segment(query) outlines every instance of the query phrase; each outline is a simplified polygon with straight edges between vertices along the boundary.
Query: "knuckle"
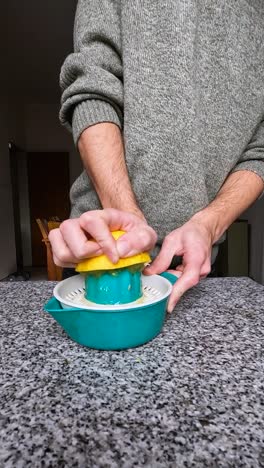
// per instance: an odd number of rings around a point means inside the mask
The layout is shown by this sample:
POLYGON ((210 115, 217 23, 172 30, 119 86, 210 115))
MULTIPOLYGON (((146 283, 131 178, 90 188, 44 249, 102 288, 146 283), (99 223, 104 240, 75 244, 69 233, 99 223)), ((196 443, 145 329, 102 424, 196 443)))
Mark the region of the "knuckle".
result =
POLYGON ((72 224, 72 220, 68 219, 61 222, 63 223, 60 224, 60 228, 59 228, 62 233, 64 233, 72 224))
POLYGON ((211 267, 209 266, 205 266, 207 267, 202 268, 201 273, 201 275, 205 276, 209 275, 211 271, 211 267))
POLYGON ((102 210, 107 216, 112 217, 110 216, 116 214, 117 210, 113 208, 109 208, 111 207, 107 208, 104 208, 106 209, 102 210))
POLYGON ((55 255, 53 255, 53 259, 55 264, 56 265, 60 267, 63 267, 64 265, 64 263, 58 259, 55 255))
POLYGON ((66 251, 63 249, 59 250, 61 251, 56 251, 56 257, 59 261, 64 263, 69 261, 69 256, 68 256, 66 251))
POLYGON ((139 241, 140 245, 141 243, 145 245, 146 244, 149 242, 150 237, 148 231, 144 229, 141 229, 137 230, 137 240, 139 241))
POLYGON ((168 234, 164 239, 163 243, 164 247, 166 247, 171 246, 174 242, 172 238, 171 234, 168 234))
POLYGON ((79 245, 77 245, 79 246, 75 248, 74 254, 77 259, 81 259, 86 258, 88 254, 87 253, 87 249, 85 245, 83 244, 79 245))
POLYGON ((197 269, 199 268, 201 270, 204 263, 206 259, 206 257, 202 251, 197 250, 192 252, 192 257, 193 261, 197 268, 197 269))
POLYGON ((111 237, 103 238, 98 238, 96 239, 98 243, 99 246, 104 249, 108 249, 112 250, 112 249, 115 244, 115 242, 112 236, 111 237))
POLYGON ((157 238, 155 231, 151 228, 149 227, 143 226, 143 228, 138 230, 137 233, 137 237, 139 241, 140 245, 147 249, 150 248, 156 244, 157 238))
POLYGON ((156 232, 153 228, 150 227, 149 229, 150 241, 154 243, 156 243, 158 239, 158 236, 156 232))
POLYGON ((57 236, 59 229, 60 228, 55 228, 57 229, 53 229, 49 232, 48 237, 49 241, 52 243, 57 236))
POLYGON ((193 273, 187 278, 186 279, 185 284, 190 288, 198 284, 200 279, 200 275, 197 273, 193 273))
POLYGON ((193 276, 191 280, 193 286, 197 285, 198 284, 200 279, 200 275, 197 274, 193 275, 193 276))
POLYGON ((86 212, 82 214, 79 219, 81 224, 88 224, 92 221, 94 217, 92 212, 86 212))

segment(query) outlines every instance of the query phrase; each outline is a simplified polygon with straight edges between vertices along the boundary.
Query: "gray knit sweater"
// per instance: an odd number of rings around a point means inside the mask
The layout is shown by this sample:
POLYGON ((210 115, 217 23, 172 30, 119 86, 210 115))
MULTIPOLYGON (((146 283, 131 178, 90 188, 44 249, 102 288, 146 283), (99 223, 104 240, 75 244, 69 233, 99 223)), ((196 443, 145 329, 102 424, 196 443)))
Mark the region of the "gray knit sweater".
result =
MULTIPOLYGON (((73 131, 75 143, 84 129, 96 123, 108 121, 116 123, 123 131, 126 160, 133 187, 139 204, 149 222, 158 233, 160 241, 169 232, 182 224, 214 198, 230 172, 241 170, 253 171, 264 178, 264 0, 258 0, 94 0, 79 0, 75 24, 75 51, 66 60, 61 71, 62 103, 60 117, 63 124, 73 131)), ((71 188, 72 217, 79 216, 82 212, 100 207, 97 196, 87 176, 84 172, 71 188)))

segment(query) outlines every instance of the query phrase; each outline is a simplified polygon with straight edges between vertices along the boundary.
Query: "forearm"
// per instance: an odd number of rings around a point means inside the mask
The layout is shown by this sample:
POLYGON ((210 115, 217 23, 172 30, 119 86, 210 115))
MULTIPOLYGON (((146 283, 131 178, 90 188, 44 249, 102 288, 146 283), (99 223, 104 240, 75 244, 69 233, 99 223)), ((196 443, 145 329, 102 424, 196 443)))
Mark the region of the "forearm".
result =
POLYGON ((257 199, 262 192, 264 187, 264 183, 260 176, 259 176, 253 172, 244 170, 232 173, 226 180, 215 199, 204 209, 194 215, 193 219, 209 227, 212 233, 212 243, 215 243, 235 220, 257 199))
POLYGON ((138 205, 130 182, 125 160, 123 141, 121 131, 117 125, 107 122, 94 125, 86 129, 81 135, 78 142, 78 148, 85 168, 95 188, 103 208, 114 208, 134 213, 144 219, 144 217, 138 205))

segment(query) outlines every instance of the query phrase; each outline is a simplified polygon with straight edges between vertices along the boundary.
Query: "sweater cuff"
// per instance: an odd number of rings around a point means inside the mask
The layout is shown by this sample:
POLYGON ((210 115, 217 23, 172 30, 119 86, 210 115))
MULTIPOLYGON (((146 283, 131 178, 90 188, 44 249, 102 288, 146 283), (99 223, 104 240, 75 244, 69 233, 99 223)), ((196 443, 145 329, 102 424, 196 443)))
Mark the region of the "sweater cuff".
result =
POLYGON ((122 124, 120 119, 117 113, 112 105, 105 101, 97 99, 90 99, 83 101, 75 107, 73 114, 72 121, 72 129, 73 137, 75 145, 77 145, 79 137, 84 130, 89 127, 98 123, 103 122, 111 122, 119 126, 119 128, 122 128, 122 124))
POLYGON ((264 161, 252 160, 250 161, 244 161, 239 163, 235 166, 231 172, 235 172, 243 170, 247 170, 253 172, 262 178, 264 182, 264 161))

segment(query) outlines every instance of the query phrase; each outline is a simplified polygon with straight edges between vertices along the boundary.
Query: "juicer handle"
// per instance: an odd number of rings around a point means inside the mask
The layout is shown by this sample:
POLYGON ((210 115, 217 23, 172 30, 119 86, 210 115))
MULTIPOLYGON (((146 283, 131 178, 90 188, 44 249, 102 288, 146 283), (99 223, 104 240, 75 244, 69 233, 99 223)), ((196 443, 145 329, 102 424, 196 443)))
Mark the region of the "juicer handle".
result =
POLYGON ((177 276, 173 274, 166 271, 158 275, 163 277, 168 280, 169 280, 169 282, 173 285, 177 282, 178 278, 177 276))

